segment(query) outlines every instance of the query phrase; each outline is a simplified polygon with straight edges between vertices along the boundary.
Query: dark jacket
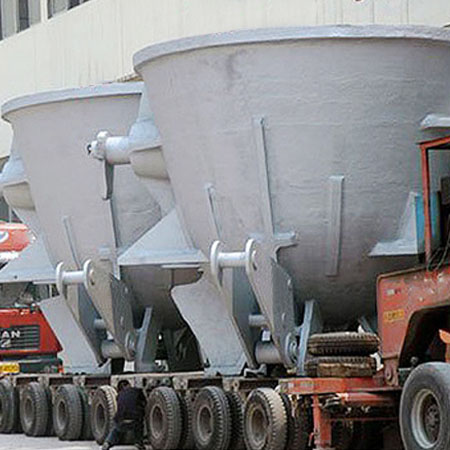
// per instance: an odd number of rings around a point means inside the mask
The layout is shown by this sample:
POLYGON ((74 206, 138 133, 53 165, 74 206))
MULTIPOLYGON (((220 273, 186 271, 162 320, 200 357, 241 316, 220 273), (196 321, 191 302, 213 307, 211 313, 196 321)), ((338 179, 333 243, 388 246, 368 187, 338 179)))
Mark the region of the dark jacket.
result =
POLYGON ((146 399, 143 393, 142 389, 131 387, 126 387, 118 394, 117 401, 117 412, 114 418, 115 422, 119 423, 124 420, 142 420, 145 415, 145 411, 146 399))

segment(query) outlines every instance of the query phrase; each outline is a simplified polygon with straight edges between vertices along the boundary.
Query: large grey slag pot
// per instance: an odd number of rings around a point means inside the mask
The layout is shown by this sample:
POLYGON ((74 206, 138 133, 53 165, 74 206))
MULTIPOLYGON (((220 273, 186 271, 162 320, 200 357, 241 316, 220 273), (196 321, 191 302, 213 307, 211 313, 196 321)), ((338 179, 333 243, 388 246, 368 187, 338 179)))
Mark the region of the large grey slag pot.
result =
MULTIPOLYGON (((141 325, 145 307, 152 306, 157 313, 160 327, 172 329, 184 328, 184 323, 169 296, 170 273, 159 277, 146 273, 143 281, 140 268, 130 267, 121 270, 117 265, 117 257, 162 218, 159 206, 133 173, 130 167, 119 167, 114 174, 114 193, 111 200, 103 201, 101 193, 104 188, 104 180, 100 166, 93 164, 87 153, 85 145, 99 129, 107 129, 116 134, 124 134, 136 118, 143 83, 97 85, 89 88, 56 91, 14 99, 3 106, 3 117, 13 125, 15 146, 23 160, 34 203, 50 258, 53 264, 64 262, 64 270, 80 270, 87 259, 110 261, 111 270, 117 276, 121 275, 136 300, 132 305, 136 329, 141 325)), ((75 306, 80 321, 85 325, 92 322, 92 317, 86 317, 86 310, 75 306)))
POLYGON ((149 47, 137 53, 134 58, 135 68, 143 77, 164 144, 164 155, 177 202, 195 245, 207 255, 213 241, 219 238, 229 250, 241 250, 249 237, 256 236, 276 252, 280 263, 293 278, 296 298, 301 300, 318 299, 325 321, 331 324, 342 324, 374 311, 377 274, 414 264, 421 249, 420 235, 415 242, 408 242, 413 231, 402 229, 404 220, 421 190, 419 153, 416 146, 421 122, 428 113, 448 113, 450 109, 450 32, 442 29, 403 27, 350 27, 346 26, 252 30, 189 38, 149 47), (296 246, 289 243, 289 233, 297 233, 296 246))

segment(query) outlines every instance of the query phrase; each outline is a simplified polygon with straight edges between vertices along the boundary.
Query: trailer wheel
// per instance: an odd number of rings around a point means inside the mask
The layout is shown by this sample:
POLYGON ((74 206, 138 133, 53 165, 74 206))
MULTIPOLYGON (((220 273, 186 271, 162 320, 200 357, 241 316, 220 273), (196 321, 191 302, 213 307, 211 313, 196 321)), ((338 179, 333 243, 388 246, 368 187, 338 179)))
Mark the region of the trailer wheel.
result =
POLYGON ((231 418, 231 426, 230 443, 228 448, 231 450, 244 450, 245 446, 243 434, 244 434, 244 418, 243 403, 241 398, 239 394, 235 392, 227 392, 226 395, 228 402, 230 410, 231 418))
POLYGON ((81 400, 83 413, 82 427, 81 438, 83 440, 93 440, 93 435, 91 425, 90 409, 89 398, 88 393, 83 388, 79 387, 79 392, 81 400))
POLYGON ((24 387, 20 404, 20 418, 23 431, 26 435, 35 437, 48 435, 51 409, 49 402, 49 396, 46 390, 46 388, 37 382, 32 382, 24 387))
POLYGON ((182 427, 179 448, 182 450, 191 450, 195 448, 192 424, 193 408, 191 400, 187 398, 180 394, 178 394, 178 399, 179 397, 181 411, 182 421, 182 427))
POLYGON ((227 398, 223 390, 217 387, 205 387, 197 395, 194 403, 193 422, 193 429, 194 439, 197 450, 227 450, 229 446, 231 434, 231 414, 227 398))
POLYGON ((287 435, 286 444, 284 448, 286 450, 308 450, 311 425, 307 417, 301 417, 297 414, 296 414, 288 394, 281 394, 287 417, 287 435))
POLYGON ((56 435, 61 440, 78 440, 81 436, 83 421, 83 407, 79 391, 77 386, 69 384, 61 385, 56 393, 53 411, 53 423, 56 435))
POLYGON ((400 425, 402 438, 405 448, 413 450, 446 450, 450 448, 450 365, 443 363, 428 363, 420 366, 413 371, 407 380, 402 393, 400 405, 400 425))
POLYGON ((332 333, 327 333, 312 335, 308 342, 308 349, 309 353, 315 356, 324 356, 328 355, 341 356, 349 355, 354 356, 367 356, 377 352, 379 348, 380 341, 377 335, 372 333, 344 332, 334 332, 332 333))
POLYGON ((99 445, 103 444, 113 426, 113 419, 117 409, 117 392, 112 386, 104 385, 96 389, 92 402, 91 415, 91 428, 95 440, 99 445))
POLYGON ((311 450, 311 437, 313 433, 314 426, 313 425, 313 418, 311 405, 308 399, 299 399, 295 407, 293 412, 295 420, 295 438, 293 439, 289 450, 311 450))
POLYGON ((0 380, 0 433, 12 433, 19 430, 20 426, 19 405, 19 395, 17 390, 8 379, 0 380))
POLYGON ((246 446, 248 450, 284 450, 287 440, 287 429, 288 427, 286 410, 281 396, 272 389, 266 388, 261 388, 253 390, 246 402, 244 416, 244 437, 246 446))
POLYGON ((174 450, 179 448, 182 428, 182 414, 179 397, 173 389, 168 387, 159 387, 152 390, 148 398, 147 407, 147 419, 149 439, 151 446, 156 450, 174 450))
POLYGON ((307 376, 312 377, 322 376, 323 377, 365 377, 372 376, 376 371, 376 361, 374 358, 366 356, 329 356, 323 357, 315 357, 306 361, 305 365, 305 369, 307 376), (325 374, 319 372, 326 372, 325 374))

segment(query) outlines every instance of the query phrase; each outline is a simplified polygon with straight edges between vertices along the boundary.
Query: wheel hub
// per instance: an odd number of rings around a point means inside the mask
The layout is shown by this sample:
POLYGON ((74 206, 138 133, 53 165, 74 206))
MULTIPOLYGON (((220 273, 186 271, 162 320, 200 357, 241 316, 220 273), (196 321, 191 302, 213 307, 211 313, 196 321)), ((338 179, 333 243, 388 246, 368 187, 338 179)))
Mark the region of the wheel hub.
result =
POLYGON ((267 440, 267 432, 269 424, 263 409, 259 407, 255 408, 250 418, 250 423, 251 435, 255 445, 257 449, 263 448, 267 440))
POLYGON ((205 442, 209 441, 213 432, 213 418, 211 412, 208 407, 203 407, 200 411, 198 421, 199 421, 198 425, 198 429, 201 439, 205 442))
POLYGON ((422 389, 417 395, 414 402, 411 416, 412 424, 412 431, 417 442, 424 448, 432 448, 438 440, 440 434, 441 424, 441 413, 438 402, 433 392, 428 389, 422 389))
POLYGON ((436 443, 439 433, 440 425, 440 418, 439 409, 437 405, 433 403, 428 406, 425 410, 425 415, 424 419, 425 427, 426 434, 436 443))
POLYGON ((158 439, 159 438, 160 438, 164 432, 164 420, 163 413, 160 408, 156 405, 155 406, 152 410, 150 415, 151 419, 151 423, 152 431, 158 439))
POLYGON ((59 401, 57 405, 57 413, 56 417, 58 424, 59 428, 63 429, 65 427, 67 420, 67 412, 66 405, 63 401, 59 401))

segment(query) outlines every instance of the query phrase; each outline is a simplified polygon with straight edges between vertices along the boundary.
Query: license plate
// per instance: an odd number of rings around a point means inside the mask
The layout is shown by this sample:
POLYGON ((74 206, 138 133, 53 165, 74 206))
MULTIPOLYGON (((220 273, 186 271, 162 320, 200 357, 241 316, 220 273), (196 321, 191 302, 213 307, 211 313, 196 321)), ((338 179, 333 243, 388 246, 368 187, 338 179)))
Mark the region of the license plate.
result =
POLYGON ((0 363, 0 373, 4 374, 19 373, 20 371, 20 365, 17 363, 0 363))

